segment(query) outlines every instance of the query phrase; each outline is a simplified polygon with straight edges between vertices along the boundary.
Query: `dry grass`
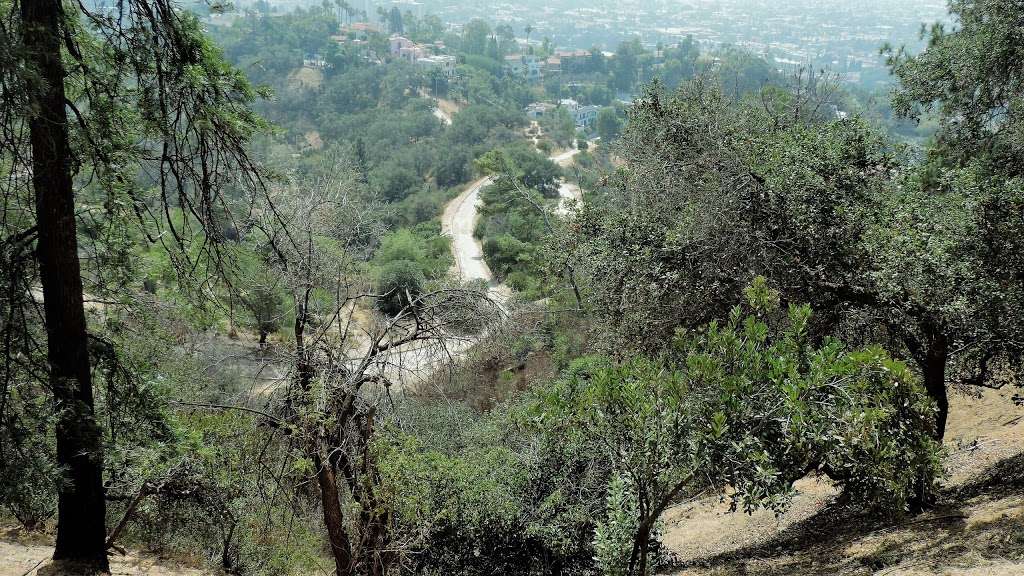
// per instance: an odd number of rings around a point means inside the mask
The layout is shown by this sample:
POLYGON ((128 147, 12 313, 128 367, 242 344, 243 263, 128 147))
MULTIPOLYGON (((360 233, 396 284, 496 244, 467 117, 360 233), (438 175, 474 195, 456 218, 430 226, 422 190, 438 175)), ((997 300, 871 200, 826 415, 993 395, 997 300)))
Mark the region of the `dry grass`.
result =
POLYGON ((289 86, 293 89, 309 89, 316 90, 322 85, 324 78, 322 71, 314 68, 304 66, 296 69, 289 76, 289 86))
POLYGON ((680 576, 873 576, 1024 576, 1024 417, 1024 410, 1010 402, 1011 391, 989 391, 979 394, 954 394, 947 435, 946 479, 937 507, 926 514, 894 523, 882 521, 836 503, 827 483, 808 479, 798 484, 799 495, 786 515, 776 518, 768 512, 751 515, 729 514, 725 505, 713 500, 676 508, 667 515, 664 543, 676 557, 676 568, 668 572, 680 576))
MULTIPOLYGON (((18 529, 0 529, 0 576, 55 576, 67 573, 61 567, 52 563, 50 559, 53 553, 52 539, 44 535, 25 533, 18 529)), ((171 560, 150 555, 135 553, 130 553, 124 556, 115 553, 110 556, 111 576, 141 575, 148 576, 199 576, 212 573, 185 566, 171 560)))

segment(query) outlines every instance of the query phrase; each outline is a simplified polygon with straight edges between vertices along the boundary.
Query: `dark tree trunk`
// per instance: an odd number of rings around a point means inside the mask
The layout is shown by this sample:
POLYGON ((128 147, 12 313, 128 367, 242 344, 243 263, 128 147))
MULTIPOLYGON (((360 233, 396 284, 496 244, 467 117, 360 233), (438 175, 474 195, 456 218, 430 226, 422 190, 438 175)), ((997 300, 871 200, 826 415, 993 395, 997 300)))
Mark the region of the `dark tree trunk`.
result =
POLYGON ((650 537, 653 520, 643 522, 640 526, 637 533, 636 539, 639 546, 638 551, 635 576, 647 576, 648 572, 648 556, 650 548, 650 537))
MULTIPOLYGON (((331 458, 325 459, 320 456, 317 441, 313 441, 306 451, 317 468, 317 480, 325 525, 328 533, 328 540, 335 563, 337 576, 348 576, 353 574, 354 566, 352 550, 339 498, 340 494, 334 462, 331 458)), ((305 348, 304 333, 307 317, 307 308, 303 304, 298 309, 294 325, 294 334, 296 339, 297 375, 298 383, 303 396, 309 393, 314 377, 314 368, 309 357, 309 351, 305 348)), ((286 410, 291 411, 290 404, 286 410)))
MULTIPOLYGON (((946 374, 949 357, 948 339, 944 335, 934 330, 929 340, 927 349, 918 358, 926 390, 930 398, 935 402, 937 410, 935 418, 934 438, 941 444, 943 440, 948 416, 949 408, 948 396, 946 384, 946 374)), ((929 508, 934 502, 933 488, 928 478, 923 474, 918 477, 915 493, 908 504, 912 513, 919 513, 929 508)))
POLYGON ((59 414, 56 430, 57 462, 65 470, 65 480, 59 490, 57 537, 54 558, 105 572, 108 568, 105 541, 105 503, 102 482, 102 454, 101 435, 94 413, 82 285, 78 252, 68 124, 64 86, 65 71, 61 59, 60 37, 62 9, 60 0, 23 0, 20 5, 27 66, 39 74, 39 80, 29 87, 34 113, 29 122, 38 235, 37 255, 43 294, 48 348, 49 376, 59 414))
POLYGON ((637 528, 627 569, 628 576, 647 576, 648 553, 650 548, 650 534, 657 515, 642 518, 637 528))
POLYGON ((941 335, 934 338, 927 352, 922 370, 925 387, 929 395, 935 402, 937 407, 935 437, 940 443, 944 437, 949 408, 946 380, 946 375, 949 353, 947 339, 941 335))
POLYGON ((318 482, 321 494, 321 500, 325 524, 328 532, 329 541, 335 562, 337 576, 347 576, 353 573, 353 559, 349 540, 339 499, 339 492, 335 470, 331 464, 318 459, 318 482))

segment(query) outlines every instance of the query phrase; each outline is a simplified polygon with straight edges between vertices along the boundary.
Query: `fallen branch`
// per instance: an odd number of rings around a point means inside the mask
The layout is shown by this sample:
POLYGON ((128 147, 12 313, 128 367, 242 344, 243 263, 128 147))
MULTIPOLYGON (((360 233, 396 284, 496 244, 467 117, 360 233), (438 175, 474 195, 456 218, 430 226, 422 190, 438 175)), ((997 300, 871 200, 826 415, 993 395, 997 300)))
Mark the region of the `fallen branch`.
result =
POLYGON ((133 498, 118 523, 106 539, 105 543, 107 550, 112 548, 123 555, 127 555, 126 550, 114 544, 117 538, 128 523, 143 498, 157 491, 157 486, 148 481, 143 483, 136 495, 133 498))
POLYGON ((37 569, 47 558, 45 557, 41 559, 38 562, 22 575, 23 576, 27 576, 37 569))

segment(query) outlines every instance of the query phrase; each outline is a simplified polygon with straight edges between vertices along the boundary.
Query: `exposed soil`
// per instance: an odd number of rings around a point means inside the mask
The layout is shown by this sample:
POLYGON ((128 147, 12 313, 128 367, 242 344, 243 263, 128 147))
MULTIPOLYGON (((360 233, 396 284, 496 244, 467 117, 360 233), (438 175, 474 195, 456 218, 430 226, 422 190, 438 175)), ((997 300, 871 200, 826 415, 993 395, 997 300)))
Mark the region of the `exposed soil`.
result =
POLYGON ((473 235, 474 228, 478 215, 479 194, 481 189, 489 185, 493 180, 489 176, 476 181, 467 186, 465 190, 447 204, 442 217, 442 233, 451 237, 455 271, 462 281, 482 280, 488 282, 492 281, 493 276, 484 258, 481 244, 473 235))
POLYGON ((1024 575, 1024 409, 1013 406, 1010 391, 988 391, 979 395, 955 394, 951 399, 952 408, 947 433, 945 464, 947 474, 937 507, 922 515, 895 521, 883 521, 836 502, 836 492, 822 479, 806 479, 797 484, 798 494, 788 512, 777 518, 767 511, 749 515, 728 513, 728 506, 715 498, 673 508, 666 514, 663 541, 675 557, 674 568, 665 572, 681 576, 851 576, 855 575, 900 576, 995 576, 1024 575))
POLYGON ((322 71, 314 68, 302 66, 296 69, 289 75, 289 79, 290 87, 294 89, 309 89, 314 90, 319 89, 323 82, 324 76, 322 71))
MULTIPOLYGON (((55 576, 68 573, 58 565, 49 560, 54 552, 52 538, 46 535, 26 533, 16 528, 1 528, 0 533, 0 576, 55 576)), ((213 572, 188 567, 166 558, 131 552, 125 556, 115 553, 110 556, 111 576, 133 575, 146 576, 199 576, 213 572)))
POLYGON ((319 150, 323 148, 324 143, 320 134, 319 131, 313 130, 304 133, 304 138, 306 145, 310 148, 315 150, 319 150))
POLYGON ((449 119, 449 125, 450 123, 450 119, 456 115, 461 109, 460 105, 450 99, 437 98, 436 101, 438 109, 446 115, 449 119))

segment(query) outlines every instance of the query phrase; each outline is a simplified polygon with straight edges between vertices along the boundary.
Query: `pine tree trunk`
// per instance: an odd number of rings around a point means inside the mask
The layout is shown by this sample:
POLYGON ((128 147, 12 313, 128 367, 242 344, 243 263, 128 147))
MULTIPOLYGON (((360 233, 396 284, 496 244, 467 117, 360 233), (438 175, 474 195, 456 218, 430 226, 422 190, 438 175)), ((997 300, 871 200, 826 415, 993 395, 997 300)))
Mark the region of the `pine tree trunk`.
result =
POLYGON ((946 374, 949 354, 947 341, 944 336, 939 335, 931 342, 922 371, 926 391, 935 402, 937 407, 935 436, 938 441, 943 441, 948 416, 949 408, 948 396, 946 384, 946 374))
MULTIPOLYGON (((949 411, 948 394, 946 384, 946 374, 949 357, 948 341, 945 336, 940 333, 934 333, 929 342, 929 346, 923 357, 918 359, 927 393, 936 405, 934 438, 941 444, 943 440, 949 411)), ((934 502, 933 488, 926 475, 922 474, 918 477, 915 493, 908 504, 911 512, 918 513, 928 509, 934 502)))
POLYGON ((65 472, 65 481, 59 489, 57 537, 54 558, 95 570, 108 570, 105 541, 105 502, 102 481, 102 437, 94 413, 82 284, 78 254, 68 126, 60 36, 62 9, 60 0, 21 0, 20 7, 27 66, 40 76, 29 88, 34 113, 29 122, 32 156, 32 179, 36 203, 38 235, 37 256, 43 293, 48 352, 49 376, 59 414, 56 430, 57 462, 65 472))

